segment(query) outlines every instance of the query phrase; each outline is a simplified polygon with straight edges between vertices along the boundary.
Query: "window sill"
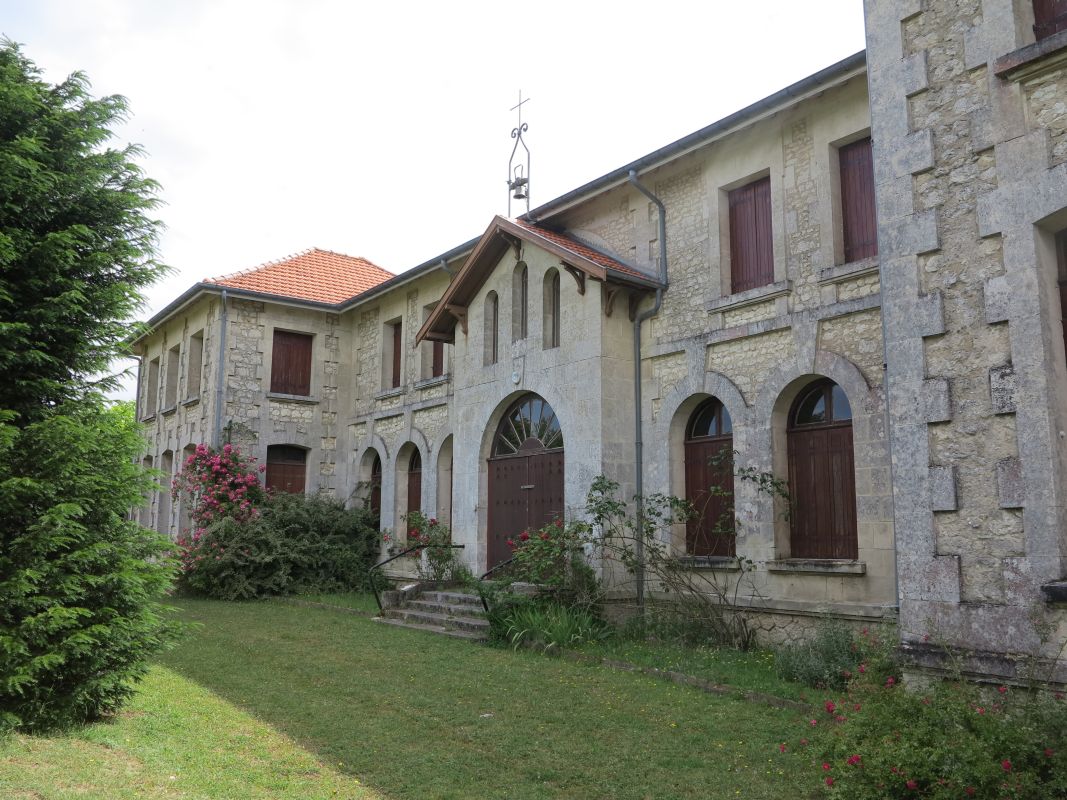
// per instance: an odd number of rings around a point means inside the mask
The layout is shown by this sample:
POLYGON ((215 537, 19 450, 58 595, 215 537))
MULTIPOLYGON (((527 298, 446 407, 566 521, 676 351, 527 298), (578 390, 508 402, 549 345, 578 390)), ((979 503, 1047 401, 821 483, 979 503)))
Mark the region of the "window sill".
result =
POLYGON ((196 405, 200 402, 200 396, 194 396, 196 397, 191 397, 184 400, 181 405, 184 407, 188 407, 196 405))
POLYGON ((318 399, 312 396, 306 395, 295 395, 272 392, 267 392, 267 398, 271 400, 275 400, 294 403, 311 405, 318 404, 318 399))
POLYGON ((818 277, 818 284, 823 285, 832 284, 877 273, 879 269, 879 261, 877 256, 819 270, 818 277))
POLYGON ((677 556, 674 560, 679 566, 692 569, 698 569, 729 572, 739 572, 741 568, 739 561, 736 557, 692 556, 677 556))
POLYGON ((157 413, 153 412, 141 418, 141 422, 146 423, 154 421, 157 413))
POLYGON ((175 413, 177 409, 177 404, 173 404, 161 410, 160 414, 165 417, 169 417, 175 413))
POLYGON ((415 383, 414 388, 419 390, 431 388, 448 382, 452 376, 448 373, 445 374, 424 379, 415 383))
POLYGON ((1061 31, 1053 35, 1014 51, 997 59, 993 65, 993 72, 997 77, 1014 82, 1022 82, 1055 70, 1067 64, 1067 31, 1061 31))
POLYGON ((792 286, 790 280, 783 280, 737 293, 714 299, 705 303, 705 310, 709 312, 724 312, 771 300, 788 295, 791 291, 792 286))
POLYGON ((861 561, 826 559, 784 559, 767 562, 768 572, 777 573, 863 576, 866 572, 866 563, 861 561))
POLYGON ((397 387, 383 390, 374 395, 374 400, 384 400, 402 395, 405 391, 404 386, 397 387))

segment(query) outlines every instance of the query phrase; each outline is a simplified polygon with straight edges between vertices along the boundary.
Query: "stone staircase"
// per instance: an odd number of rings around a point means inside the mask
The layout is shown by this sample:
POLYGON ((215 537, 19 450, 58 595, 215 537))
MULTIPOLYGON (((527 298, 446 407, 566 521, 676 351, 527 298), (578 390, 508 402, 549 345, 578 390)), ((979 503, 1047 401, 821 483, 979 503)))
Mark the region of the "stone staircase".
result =
POLYGON ((375 620, 382 623, 473 641, 483 641, 487 639, 489 626, 480 598, 476 595, 444 590, 416 590, 399 593, 399 604, 385 608, 375 620))

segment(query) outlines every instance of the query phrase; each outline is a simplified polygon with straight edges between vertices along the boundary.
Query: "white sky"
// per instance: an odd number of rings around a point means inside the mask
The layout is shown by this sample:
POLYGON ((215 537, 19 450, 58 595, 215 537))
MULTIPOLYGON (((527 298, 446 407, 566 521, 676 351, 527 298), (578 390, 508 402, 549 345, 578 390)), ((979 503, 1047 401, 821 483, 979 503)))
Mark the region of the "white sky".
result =
POLYGON ((518 92, 524 92, 533 208, 864 48, 862 0, 736 2, 732 0, 656 0, 652 2, 372 2, 315 0, 0 0, 0 33, 19 43, 52 83, 79 69, 88 74, 95 95, 124 94, 133 114, 117 140, 143 144, 145 172, 163 185, 161 258, 176 271, 149 290, 145 318, 197 281, 277 259, 313 246, 363 257, 399 273, 482 233, 494 213, 507 214, 506 180, 518 92))

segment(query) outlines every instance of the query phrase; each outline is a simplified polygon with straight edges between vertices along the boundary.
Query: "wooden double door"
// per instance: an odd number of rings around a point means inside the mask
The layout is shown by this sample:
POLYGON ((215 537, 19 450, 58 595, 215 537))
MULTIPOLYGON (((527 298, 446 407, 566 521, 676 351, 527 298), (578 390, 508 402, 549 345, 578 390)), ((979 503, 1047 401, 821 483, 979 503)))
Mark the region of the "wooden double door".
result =
POLYGON ((509 558, 513 555, 507 540, 516 540, 523 531, 534 531, 555 520, 564 518, 564 451, 560 449, 520 452, 514 455, 494 457, 489 460, 488 498, 489 502, 487 554, 488 570, 509 558))

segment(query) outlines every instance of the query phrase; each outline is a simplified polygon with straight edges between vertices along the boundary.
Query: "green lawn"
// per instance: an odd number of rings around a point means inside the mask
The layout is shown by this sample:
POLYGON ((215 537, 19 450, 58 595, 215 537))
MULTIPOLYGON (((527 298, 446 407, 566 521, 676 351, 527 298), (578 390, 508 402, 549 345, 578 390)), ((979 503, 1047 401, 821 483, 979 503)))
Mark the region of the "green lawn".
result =
POLYGON ((12 736, 0 739, 0 797, 4 800, 111 800, 231 798, 235 800, 313 800, 329 798, 376 800, 382 796, 366 789, 337 764, 327 765, 282 734, 187 679, 163 667, 154 667, 129 705, 112 721, 88 726, 70 734, 45 737, 12 736))
MULTIPOLYGON (((291 601, 317 604, 340 607, 368 613, 377 614, 379 610, 373 594, 368 592, 348 592, 344 593, 329 593, 300 595, 292 598, 291 601)), ((279 602, 289 602, 288 598, 279 602)))
POLYGON ((185 618, 204 626, 162 660, 166 666, 246 710, 316 754, 322 762, 357 777, 389 798, 767 798, 798 797, 795 783, 778 756, 776 744, 797 735, 797 713, 710 695, 640 675, 523 652, 489 648, 380 625, 360 616, 279 603, 221 603, 181 599, 185 618))

